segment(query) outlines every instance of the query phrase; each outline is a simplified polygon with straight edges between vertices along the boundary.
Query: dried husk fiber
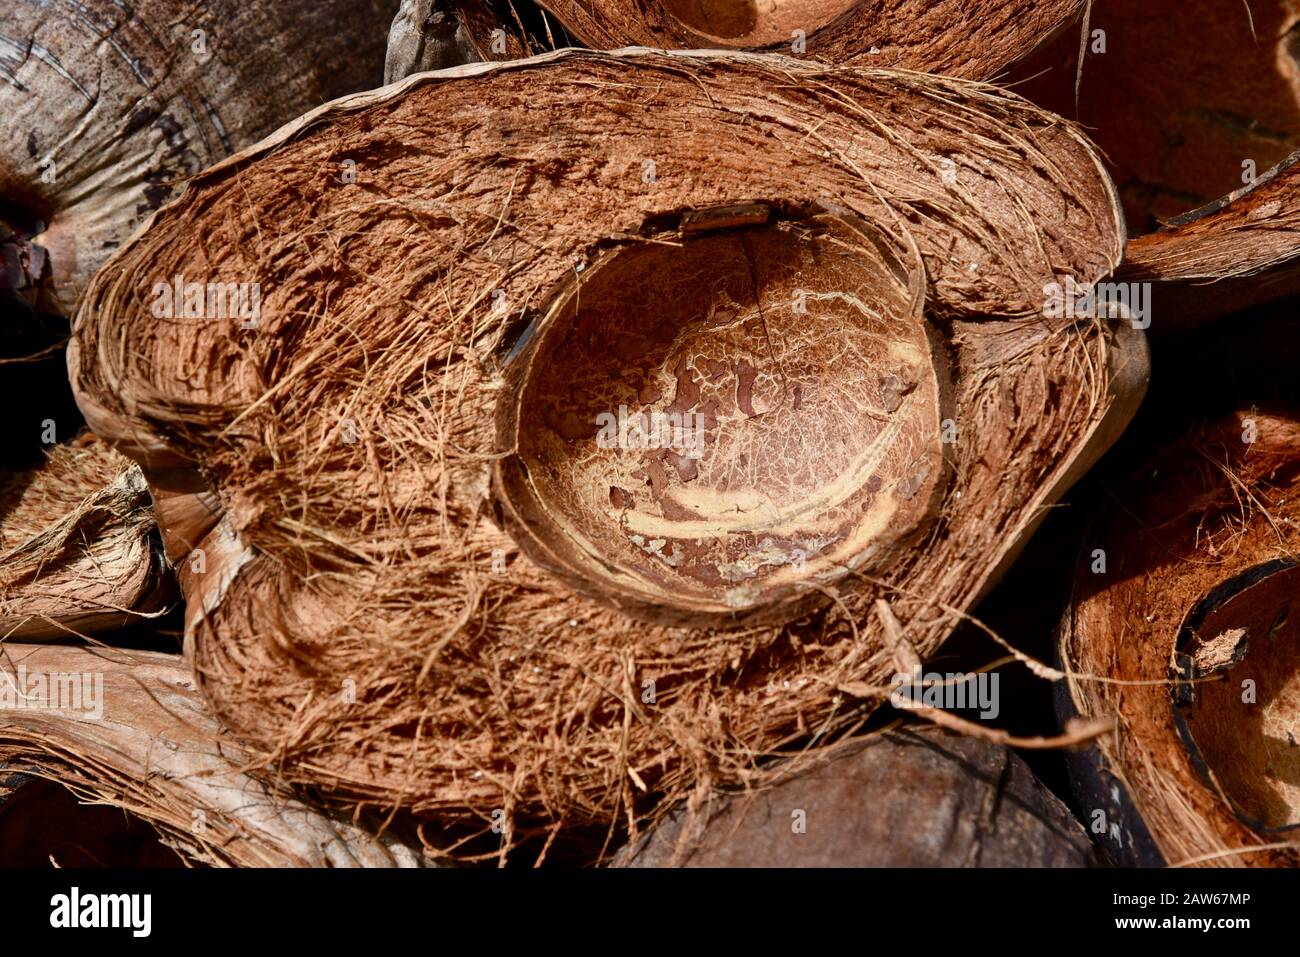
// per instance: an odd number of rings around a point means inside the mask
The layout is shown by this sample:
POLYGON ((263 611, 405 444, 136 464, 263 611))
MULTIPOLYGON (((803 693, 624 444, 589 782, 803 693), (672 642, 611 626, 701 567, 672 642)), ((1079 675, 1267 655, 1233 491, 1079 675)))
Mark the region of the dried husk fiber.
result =
POLYGON ((1107 843, 1120 859, 1140 858, 1147 839, 1166 863, 1229 866, 1295 866, 1299 799, 1295 785, 1298 671, 1293 604, 1300 524, 1300 421, 1292 408, 1247 408, 1188 432, 1115 488, 1113 503, 1100 514, 1081 555, 1071 605, 1061 625, 1060 656, 1072 673, 1068 681, 1069 705, 1082 716, 1117 719, 1117 732, 1098 740, 1093 761, 1115 784, 1094 789, 1097 806, 1084 808, 1085 815, 1106 814, 1107 843), (1107 569, 1096 573, 1097 549, 1105 551, 1107 569), (1255 682, 1255 700, 1243 696, 1245 680, 1255 682))
POLYGON ((366 866, 371 867, 420 866, 421 855, 390 836, 377 837, 346 820, 335 819, 246 770, 240 750, 221 738, 218 727, 194 687, 193 676, 178 655, 65 645, 27 645, 10 641, 0 645, 0 680, 30 695, 35 694, 34 676, 87 676, 83 691, 102 681, 102 714, 95 716, 90 697, 60 697, 57 707, 0 707, 0 752, 6 756, 7 770, 55 780, 89 803, 117 807, 155 826, 163 842, 192 861, 215 866, 366 866), (17 685, 21 668, 25 684, 17 685))
POLYGON ((665 49, 743 49, 806 56, 827 62, 922 70, 973 79, 990 79, 1062 31, 1077 19, 1087 0, 783 0, 739 3, 713 0, 538 0, 569 32, 587 46, 605 50, 634 44, 665 49), (795 31, 801 31, 803 49, 794 49, 795 31))
MULTIPOLYGON (((199 177, 102 271, 77 319, 68 361, 80 405, 92 427, 139 461, 182 519, 161 521, 174 555, 199 546, 180 566, 187 603, 186 630, 203 691, 223 722, 294 781, 486 825, 505 817, 507 839, 584 824, 635 823, 693 788, 752 779, 766 754, 856 725, 893 671, 871 603, 888 597, 914 647, 928 654, 999 574, 1051 503, 1123 428, 1146 383, 1145 340, 1127 324, 1044 318, 1042 287, 1060 275, 1095 282, 1119 262, 1124 237, 1113 189, 1075 127, 992 88, 913 73, 839 68, 750 54, 567 51, 509 64, 459 67, 337 102, 199 177), (906 438, 931 454, 943 416, 960 424, 961 439, 944 447, 907 535, 917 546, 840 576, 792 620, 745 627, 670 627, 579 594, 523 554, 504 530, 492 467, 509 458, 495 431, 512 349, 559 321, 548 307, 615 262, 657 251, 685 262, 710 237, 816 243, 835 235, 816 223, 831 208, 876 238, 845 244, 880 276, 880 305, 933 340, 914 374, 937 376, 941 392, 906 438), (178 274, 262 283, 263 311, 256 331, 207 320, 154 321, 147 298, 154 282, 178 274), (341 186, 336 173, 343 158, 357 159, 358 183, 341 186), (702 239, 690 224, 716 224, 702 239)), ((815 393, 865 410, 885 398, 885 380, 815 393)), ((709 284, 682 281, 671 262, 652 274, 708 310, 709 284)), ((907 461, 882 466, 887 496, 906 498, 907 461)), ((829 314, 815 295, 800 336, 829 314)), ((815 282, 819 263, 795 258, 789 263, 815 282)), ((827 428, 809 413, 792 435, 827 428)))
POLYGON ((53 447, 40 467, 0 479, 0 640, 71 639, 80 636, 105 634, 164 609, 177 599, 174 580, 166 564, 151 505, 150 493, 138 466, 100 440, 88 434, 71 444, 53 447))
POLYGON ((698 807, 679 809, 637 845, 619 852, 614 864, 625 867, 1084 867, 1097 863, 1096 849, 1067 807, 1038 781, 1024 762, 1008 747, 931 728, 903 728, 826 749, 808 769, 754 792, 715 797, 698 807))
POLYGON ((0 217, 15 228, 0 256, 19 269, 0 275, 37 309, 70 315, 89 278, 146 215, 170 199, 183 179, 265 136, 280 125, 327 100, 381 84, 387 29, 398 0, 213 0, 199 5, 172 0, 142 0, 128 5, 110 0, 52 3, 41 0, 9 0, 0 11, 0 217))

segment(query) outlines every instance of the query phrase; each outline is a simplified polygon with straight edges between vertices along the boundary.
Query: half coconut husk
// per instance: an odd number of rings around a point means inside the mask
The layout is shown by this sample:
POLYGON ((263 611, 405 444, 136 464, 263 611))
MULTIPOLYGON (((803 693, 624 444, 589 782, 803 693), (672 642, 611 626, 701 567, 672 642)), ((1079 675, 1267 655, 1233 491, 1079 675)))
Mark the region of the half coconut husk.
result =
POLYGON ((110 0, 52 4, 39 0, 11 0, 0 15, 0 167, 0 292, 6 292, 10 307, 69 315, 94 272, 150 212, 171 198, 184 178, 268 134, 281 124, 324 101, 381 83, 387 30, 398 0, 217 0, 199 5, 175 0, 144 0, 128 5, 110 0))
POLYGON ((1062 626, 1061 655, 1069 671, 1069 705, 1084 717, 1117 719, 1117 732, 1099 740, 1091 759, 1114 784, 1093 790, 1084 808, 1119 859, 1144 863, 1295 866, 1300 810, 1297 765, 1300 760, 1300 627, 1292 605, 1300 579, 1300 421, 1292 409, 1248 409, 1202 427, 1162 451, 1114 492, 1114 506, 1101 514, 1080 559, 1072 604, 1062 626))
POLYGON ((41 467, 0 480, 0 640, 68 639, 108 633, 161 611, 177 599, 174 581, 166 564, 151 507, 150 493, 139 467, 94 436, 87 435, 72 444, 53 447, 41 467))
POLYGON ((1125 239, 1110 181, 1076 128, 1005 93, 967 82, 747 54, 568 52, 428 74, 326 107, 197 179, 113 260, 79 314, 68 362, 87 419, 170 488, 180 533, 162 519, 173 553, 197 546, 200 562, 182 561, 188 634, 202 686, 223 721, 294 780, 478 822, 507 836, 640 818, 701 783, 745 781, 772 752, 855 725, 894 671, 873 602, 886 597, 919 652, 930 652, 999 575, 1051 504, 1124 426, 1146 383, 1145 339, 1128 324, 1045 316, 1043 286, 1063 276, 1094 282, 1117 264, 1125 239), (178 274, 262 283, 256 327, 191 318, 158 327, 147 301, 155 280, 178 274), (615 426, 615 448, 602 441, 600 419, 642 415, 692 431, 690 448, 615 426), (358 188, 339 191, 320 170, 348 156, 358 160, 358 188))
POLYGON ((799 773, 784 774, 769 787, 751 793, 720 796, 677 811, 641 841, 616 855, 615 866, 638 868, 663 867, 1084 867, 1099 863, 1096 849, 1066 806, 1038 781, 1024 762, 1007 747, 934 729, 901 729, 827 749, 799 773))
POLYGON ((633 44, 666 49, 742 49, 811 57, 827 62, 850 62, 882 68, 905 68, 986 80, 1029 54, 1075 21, 1087 0, 999 0, 721 0, 538 0, 571 34, 586 45, 605 50, 633 44))
POLYGON ((155 827, 164 843, 192 862, 220 866, 419 866, 421 855, 391 837, 378 837, 347 821, 334 819, 247 772, 238 749, 220 738, 216 724, 194 688, 192 674, 177 655, 57 645, 26 645, 9 641, 0 646, 0 752, 6 756, 6 770, 56 782, 89 804, 114 807, 155 827))
POLYGON ((1154 331, 1175 331, 1299 290, 1300 203, 1295 154, 1300 148, 1300 5, 1292 0, 1243 3, 1238 0, 1150 0, 1139 5, 1125 0, 1094 0, 1082 49, 1078 37, 1063 37, 1013 71, 1009 84, 1038 104, 1079 120, 1105 154, 1122 198, 1132 240, 1122 279, 1153 283, 1154 331))

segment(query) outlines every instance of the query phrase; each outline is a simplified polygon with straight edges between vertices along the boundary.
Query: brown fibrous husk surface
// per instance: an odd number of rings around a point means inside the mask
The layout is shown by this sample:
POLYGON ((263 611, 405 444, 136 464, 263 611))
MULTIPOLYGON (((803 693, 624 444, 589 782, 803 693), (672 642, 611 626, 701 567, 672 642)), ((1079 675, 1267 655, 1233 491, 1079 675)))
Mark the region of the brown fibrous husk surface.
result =
POLYGON ((421 855, 392 836, 379 836, 297 798, 286 788, 249 773, 246 755, 226 740, 196 690, 192 674, 179 655, 66 645, 32 645, 9 641, 0 646, 0 680, 11 690, 0 713, 0 750, 7 771, 56 782, 88 804, 116 808, 156 828, 162 842, 192 863, 216 866, 367 866, 371 867, 420 866, 421 855))
POLYGON ((71 444, 51 447, 42 466, 0 479, 0 639, 70 639, 109 632, 162 611, 177 599, 174 581, 164 559, 148 489, 139 466, 94 436, 86 435, 71 444))
POLYGON ((1178 218, 1156 232, 1131 240, 1119 275, 1124 281, 1153 283, 1153 332, 1181 331, 1268 302, 1296 294, 1300 289, 1300 152, 1296 152, 1248 185, 1205 207, 1178 218))
MULTIPOLYGON (((845 69, 749 54, 669 54, 633 50, 610 54, 574 52, 429 74, 327 107, 199 178, 103 271, 77 320, 69 362, 79 402, 93 428, 143 463, 153 487, 206 499, 171 550, 199 549, 181 563, 189 641, 203 691, 222 721, 291 780, 485 827, 504 818, 506 842, 582 824, 637 826, 684 792, 759 776, 764 757, 853 728, 893 671, 871 603, 888 597, 914 646, 928 654, 994 580, 1050 504, 1123 426, 1146 382, 1145 342, 1125 323, 1043 318, 1043 285, 1060 276, 1095 282, 1117 265, 1124 239, 1113 191, 1096 157, 1072 125, 989 87, 901 72, 845 69), (928 328, 934 351, 915 368, 942 383, 921 421, 955 420, 964 438, 944 447, 931 503, 907 519, 916 545, 866 574, 844 571, 789 622, 680 627, 581 592, 536 564, 506 531, 492 469, 519 451, 498 446, 498 406, 509 399, 510 355, 561 313, 550 309, 610 257, 701 241, 691 225, 701 217, 738 242, 753 227, 813 242, 827 208, 875 233, 884 258, 902 265, 904 315, 928 328), (176 275, 262 283, 262 313, 256 330, 208 320, 154 321, 147 297, 154 281, 176 275), (338 183, 342 159, 357 160, 357 183, 338 183)), ((836 382, 832 371, 816 393, 866 408, 906 383, 836 382)), ((906 461, 882 470, 883 495, 909 495, 906 461)), ((706 314, 721 301, 707 285, 685 288, 706 314)), ((818 263, 791 257, 815 288, 818 263)), ((752 326, 756 302, 731 303, 752 326)), ((820 428, 812 414, 786 427, 820 428)))
POLYGON ((1201 863, 1228 866, 1295 866, 1294 824, 1300 823, 1295 783, 1298 685, 1293 599, 1300 524, 1300 423, 1293 409, 1247 409, 1202 426, 1156 454, 1144 467, 1114 489, 1112 504, 1100 515, 1081 556, 1071 608, 1062 624, 1061 647, 1073 708, 1086 717, 1117 719, 1117 732, 1097 742, 1102 763, 1124 788, 1168 864, 1201 863), (1093 572, 1098 548, 1106 552, 1106 571, 1093 572), (1254 683, 1254 699, 1246 694, 1246 680, 1254 683))
POLYGON ((1296 258, 1300 198, 1295 161, 1300 138, 1300 5, 1291 0, 1244 4, 1235 0, 1152 0, 1138 5, 1126 0, 1096 0, 1091 4, 1082 69, 1079 36, 1066 34, 1016 67, 1004 81, 1033 102, 1079 121, 1103 152, 1120 192, 1132 238, 1121 279, 1154 283, 1152 334, 1175 332, 1300 291, 1296 258))
POLYGON ((865 67, 914 69, 978 80, 991 79, 1075 22, 1086 0, 998 0, 776 0, 769 2, 718 0, 652 0, 643 4, 625 0, 538 0, 572 35, 598 50, 637 45, 667 49, 743 49, 805 56, 832 63, 853 63, 865 67), (801 31, 802 49, 795 50, 796 31, 801 31))

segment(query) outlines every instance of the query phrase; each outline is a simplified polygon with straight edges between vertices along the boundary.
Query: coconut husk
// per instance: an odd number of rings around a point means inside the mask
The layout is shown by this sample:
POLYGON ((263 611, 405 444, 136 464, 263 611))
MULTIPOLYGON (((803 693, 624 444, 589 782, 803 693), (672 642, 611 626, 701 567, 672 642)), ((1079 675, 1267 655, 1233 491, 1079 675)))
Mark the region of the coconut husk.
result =
POLYGON ((128 5, 110 0, 52 4, 39 0, 13 0, 0 14, 0 169, 0 288, 37 311, 69 315, 93 273, 149 213, 167 201, 186 177, 265 136, 285 122, 324 101, 381 83, 387 32, 398 0, 217 0, 199 5, 172 0, 144 0, 128 5))
POLYGON ((0 480, 0 639, 44 640, 106 634, 164 610, 176 600, 175 585, 165 561, 151 506, 150 493, 139 467, 97 438, 88 435, 71 445, 52 447, 42 467, 0 480))
POLYGON ((390 836, 377 837, 346 820, 337 819, 291 796, 285 789, 249 774, 240 751, 220 736, 217 725, 196 691, 190 671, 177 655, 57 645, 26 645, 9 641, 0 646, 0 685, 5 695, 0 712, 0 749, 7 757, 7 770, 57 782, 89 804, 116 808, 155 827, 163 842, 191 862, 219 866, 419 866, 421 855, 390 836))
POLYGON ((1121 279, 1153 283, 1154 332, 1177 331, 1300 290, 1295 262, 1300 204, 1296 188, 1295 152, 1300 149, 1300 3, 1290 0, 1243 3, 1238 0, 1151 0, 1137 5, 1127 0, 1093 0, 1081 67, 1079 35, 1064 35, 1012 71, 1006 82, 1033 102, 1080 121, 1103 152, 1121 193, 1132 240, 1121 279))
POLYGON ((805 56, 828 62, 852 62, 871 67, 916 69, 973 79, 989 79, 1036 49, 1075 21, 1087 0, 988 2, 975 0, 779 0, 737 3, 713 0, 538 0, 572 35, 588 46, 605 50, 634 44, 663 49, 740 49, 805 56))
POLYGON ((1152 312, 1160 317, 1154 331, 1182 331, 1243 310, 1300 292, 1300 162, 1298 151, 1248 185, 1205 207, 1176 218, 1157 232, 1135 238, 1129 245, 1126 260, 1120 271, 1121 280, 1153 283, 1152 312))
POLYGON ((1098 863, 1097 851, 1064 804, 1047 790, 1012 749, 932 728, 895 730, 826 750, 809 769, 752 793, 717 797, 677 811, 638 844, 617 854, 616 867, 1086 867, 1098 863))
POLYGON ((1146 382, 1145 340, 1128 323, 1046 318, 1040 298, 1054 276, 1095 282, 1119 262, 1124 233, 1109 181, 1076 128, 992 87, 907 73, 843 69, 769 56, 576 51, 428 74, 311 113, 260 146, 202 175, 103 271, 78 317, 69 363, 81 407, 96 430, 138 460, 179 519, 161 521, 174 554, 198 547, 181 565, 188 635, 203 691, 224 723, 298 782, 496 827, 510 841, 579 824, 636 823, 700 784, 749 780, 769 753, 855 726, 895 669, 874 602, 887 598, 906 641, 928 654, 995 580, 1051 504, 1127 422, 1146 382), (693 467, 659 452, 607 455, 585 414, 617 401, 666 413, 674 404, 705 417, 705 456, 693 467), (158 326, 146 298, 156 279, 181 274, 263 284, 256 329, 191 319, 158 326), (358 189, 338 190, 319 171, 342 156, 358 158, 358 189), (747 524, 726 505, 762 491, 776 509, 747 524), (658 543, 626 523, 659 525, 658 543))
POLYGON ((1297 585, 1297 546, 1300 542, 1300 421, 1291 409, 1246 409, 1193 431, 1162 450, 1114 491, 1113 506, 1102 511, 1083 551, 1060 641, 1071 709, 1090 718, 1116 718, 1118 731, 1099 740, 1091 758, 1110 784, 1088 790, 1084 811, 1119 860, 1234 866, 1295 865, 1300 821, 1300 792, 1296 785, 1297 742, 1298 630, 1290 609, 1297 585), (1105 570, 1096 571, 1099 551, 1104 551, 1105 570))

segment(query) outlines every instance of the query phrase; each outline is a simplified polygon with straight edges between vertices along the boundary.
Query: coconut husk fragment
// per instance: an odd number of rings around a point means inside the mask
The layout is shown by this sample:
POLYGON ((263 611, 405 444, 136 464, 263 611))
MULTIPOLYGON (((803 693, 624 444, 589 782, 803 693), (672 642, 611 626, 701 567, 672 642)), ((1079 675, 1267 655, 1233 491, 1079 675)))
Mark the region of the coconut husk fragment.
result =
POLYGON ((605 50, 633 44, 666 49, 742 49, 805 56, 828 62, 851 62, 870 67, 915 69, 974 79, 988 79, 1025 57, 1073 23, 1085 5, 1084 0, 985 2, 978 0, 751 0, 739 3, 716 0, 651 0, 645 3, 628 0, 539 0, 539 4, 585 45, 605 50))
POLYGON ((1155 332, 1184 330, 1300 292, 1300 157, 1298 151, 1248 185, 1209 205, 1174 219, 1156 232, 1133 239, 1120 274, 1123 281, 1152 283, 1152 310, 1160 319, 1152 325, 1155 332))
POLYGON ((1234 0, 1154 0, 1137 5, 1126 0, 1096 0, 1091 4, 1086 36, 1064 35, 1012 70, 1005 82, 1034 102, 1080 121, 1101 149, 1119 188, 1132 238, 1121 277, 1124 281, 1152 283, 1153 333, 1176 332, 1297 291, 1297 219, 1300 214, 1295 161, 1300 145, 1300 5, 1291 0, 1245 3, 1234 0))
POLYGON ((142 464, 160 503, 161 523, 187 598, 186 631, 203 692, 224 724, 296 782, 459 821, 511 842, 583 825, 635 828, 702 783, 737 784, 762 775, 763 757, 849 729, 874 708, 895 667, 874 602, 886 598, 906 640, 924 658, 1001 573, 1050 505, 1117 434, 1140 398, 1147 372, 1144 338, 1128 322, 1048 315, 1043 286, 1062 278, 1094 283, 1118 264, 1125 237, 1114 193, 1097 157, 1074 126, 993 88, 962 81, 743 53, 567 52, 433 73, 330 105, 195 180, 102 272, 78 317, 69 363, 80 406, 95 430, 142 464), (156 324, 146 296, 157 279, 174 274, 262 284, 256 327, 200 320, 156 324), (602 446, 596 422, 619 409, 698 417, 699 456, 657 446, 602 446), (322 169, 347 157, 357 160, 357 188, 339 190, 322 169))
POLYGON ((151 507, 151 496, 139 467, 98 439, 89 435, 69 445, 52 447, 41 467, 0 479, 0 639, 32 641, 103 635, 163 611, 177 599, 173 578, 166 564, 151 507))
POLYGON ((385 65, 385 83, 392 83, 414 73, 443 69, 475 62, 516 59, 572 45, 566 30, 529 0, 507 0, 495 3, 484 0, 402 0, 390 29, 385 65))
POLYGON ((173 196, 184 178, 252 143, 299 114, 327 100, 381 83, 387 30, 398 0, 218 1, 198 5, 168 0, 144 0, 128 5, 107 0, 52 4, 38 0, 13 0, 0 13, 0 201, 0 289, 13 307, 69 316, 91 276, 147 215, 173 196))
MULTIPOLYGON (((421 855, 391 836, 378 837, 348 821, 333 817, 291 796, 285 789, 249 774, 240 751, 219 736, 218 727, 195 690, 192 675, 178 655, 57 645, 28 645, 10 641, 0 645, 0 748, 6 759, 5 772, 57 782, 88 804, 116 808, 156 829, 163 843, 192 863, 220 866, 366 866, 371 867, 420 866, 421 855)), ((0 807, 0 813, 21 813, 29 826, 42 820, 40 810, 0 807)), ((6 821, 0 834, 22 822, 6 821)))
POLYGON ((1291 408, 1248 408, 1195 429, 1155 454, 1147 464, 1114 490, 1113 503, 1100 514, 1080 557, 1071 609, 1062 623, 1060 654, 1070 672, 1067 706, 1084 717, 1116 719, 1117 732, 1100 739, 1091 756, 1092 785, 1085 781, 1084 815, 1118 860, 1225 866, 1295 866, 1300 810, 1295 771, 1300 755, 1297 697, 1300 679, 1294 599, 1300 568, 1300 422, 1291 408))

